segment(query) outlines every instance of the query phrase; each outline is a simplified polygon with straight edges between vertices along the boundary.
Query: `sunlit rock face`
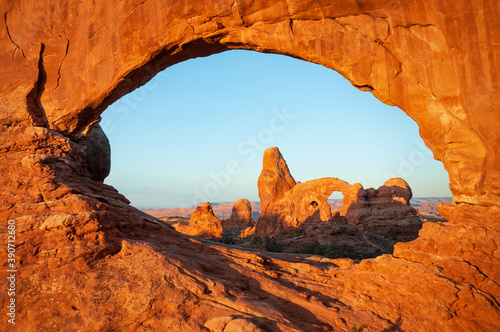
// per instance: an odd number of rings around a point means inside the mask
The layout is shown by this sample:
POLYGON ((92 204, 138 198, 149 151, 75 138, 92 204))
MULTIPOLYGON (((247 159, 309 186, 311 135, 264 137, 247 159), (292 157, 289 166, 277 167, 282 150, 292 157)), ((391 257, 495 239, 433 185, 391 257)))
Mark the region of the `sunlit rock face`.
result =
MULTIPOLYGON (((500 37, 499 2, 445 1, 432 0, 391 2, 374 0, 315 2, 299 0, 279 1, 62 1, 1 0, 2 23, 0 29, 0 168, 1 172, 0 215, 3 224, 15 219, 17 236, 16 327, 22 330, 127 330, 216 331, 244 326, 267 331, 349 331, 353 325, 378 330, 428 331, 433 330, 490 331, 498 329, 500 288, 499 225, 500 216, 499 117, 498 68, 500 37), (440 212, 450 222, 424 225, 417 240, 397 245, 393 256, 386 255, 356 264, 348 260, 319 260, 241 251, 187 238, 128 205, 128 201, 115 190, 91 178, 84 148, 74 142, 85 135, 108 105, 144 83, 163 68, 187 59, 236 48, 290 55, 337 70, 355 86, 370 91, 383 102, 398 106, 418 123, 422 138, 449 173, 454 203, 442 206, 440 212)), ((10 298, 1 296, 0 303, 5 309, 10 298)), ((8 270, 3 260, 2 275, 8 270)))
POLYGON ((222 221, 222 225, 224 229, 245 228, 254 226, 255 223, 252 217, 252 210, 250 201, 247 199, 238 199, 233 205, 231 214, 230 218, 222 221))
POLYGON ((260 175, 258 179, 259 196, 261 204, 264 208, 270 203, 280 199, 284 197, 286 192, 292 189, 296 184, 296 183, 289 170, 285 160, 277 147, 267 149, 264 153, 263 162, 263 167, 260 175))
POLYGON ((207 238, 221 238, 223 231, 222 225, 220 220, 214 215, 211 203, 207 202, 203 204, 196 207, 195 211, 191 214, 188 225, 178 225, 175 229, 180 232, 189 235, 197 236, 207 238))
POLYGON ((404 179, 398 178, 389 179, 378 189, 369 188, 366 191, 360 183, 352 185, 338 178, 330 177, 312 180, 301 183, 295 183, 284 158, 277 147, 272 147, 264 151, 263 166, 258 182, 259 195, 261 199, 262 211, 254 229, 246 229, 242 235, 269 236, 278 235, 282 232, 297 228, 305 221, 318 222, 331 221, 332 225, 339 221, 350 224, 360 229, 375 230, 382 227, 400 225, 421 224, 415 209, 410 206, 410 200, 412 196, 411 189, 404 179), (331 194, 337 191, 343 193, 342 208, 332 211, 327 201, 331 194), (285 179, 291 179, 288 183, 285 179))

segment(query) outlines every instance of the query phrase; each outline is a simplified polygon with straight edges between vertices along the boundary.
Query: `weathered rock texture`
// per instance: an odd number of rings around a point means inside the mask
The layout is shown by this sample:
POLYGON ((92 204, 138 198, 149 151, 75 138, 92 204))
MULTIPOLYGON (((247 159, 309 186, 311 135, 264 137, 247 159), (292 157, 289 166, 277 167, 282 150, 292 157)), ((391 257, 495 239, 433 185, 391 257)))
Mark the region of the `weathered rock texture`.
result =
POLYGON ((375 230, 382 227, 401 225, 416 225, 421 224, 420 218, 417 217, 417 212, 414 208, 410 206, 410 200, 412 196, 411 188, 402 178, 393 178, 386 181, 382 186, 377 189, 371 188, 365 190, 360 184, 356 184, 351 187, 351 200, 346 202, 347 206, 343 207, 343 211, 340 214, 345 216, 349 223, 363 229, 375 230), (352 195, 353 190, 357 192, 356 195, 352 195))
POLYGON ((203 204, 196 207, 195 211, 191 214, 188 225, 179 225, 175 227, 176 230, 184 234, 202 237, 207 238, 221 238, 222 236, 223 230, 221 222, 214 214, 210 203, 207 202, 203 204))
MULTIPOLYGON (((306 0, 246 1, 173 1, 155 0, 65 1, 1 0, 0 49, 0 149, 2 243, 6 244, 6 220, 15 219, 17 230, 16 328, 23 331, 98 330, 133 330, 208 331, 230 326, 255 326, 268 331, 348 331, 354 324, 376 330, 431 331, 493 331, 499 329, 500 239, 500 161, 499 111, 500 3, 495 1, 384 1, 376 0, 311 2, 306 0), (421 137, 449 173, 454 203, 441 206, 441 214, 449 223, 424 224, 419 238, 411 243, 397 245, 393 256, 387 255, 355 265, 349 260, 325 260, 266 255, 190 240, 133 208, 114 189, 90 178, 84 149, 73 142, 88 131, 108 105, 144 83, 161 70, 180 61, 236 48, 290 55, 337 70, 356 87, 370 91, 383 102, 400 107, 419 124, 421 137)), ((0 296, 1 314, 6 318, 7 295, 0 296)), ((2 255, 1 280, 6 280, 6 255, 2 255)))
POLYGON ((411 188, 402 178, 395 178, 388 180, 377 190, 370 188, 366 190, 358 183, 351 185, 345 181, 333 177, 319 179, 291 185, 284 181, 284 177, 293 179, 286 163, 278 148, 273 146, 264 152, 262 171, 258 181, 259 197, 266 199, 262 203, 262 211, 254 230, 247 229, 242 234, 243 236, 254 235, 259 236, 276 235, 289 228, 298 228, 303 221, 320 221, 344 222, 363 229, 371 229, 394 225, 421 224, 415 209, 410 206, 410 200, 412 196, 411 188), (332 193, 338 191, 344 194, 342 210, 331 210, 328 200, 332 193))
POLYGON ((245 228, 254 226, 255 223, 252 217, 252 209, 250 201, 247 199, 238 199, 234 204, 232 208, 231 218, 222 221, 222 225, 224 229, 235 228, 245 228))
POLYGON ((281 153, 277 147, 273 147, 265 150, 263 160, 263 167, 260 175, 258 179, 259 196, 262 207, 265 209, 269 202, 273 202, 284 197, 285 193, 292 189, 296 184, 281 153))

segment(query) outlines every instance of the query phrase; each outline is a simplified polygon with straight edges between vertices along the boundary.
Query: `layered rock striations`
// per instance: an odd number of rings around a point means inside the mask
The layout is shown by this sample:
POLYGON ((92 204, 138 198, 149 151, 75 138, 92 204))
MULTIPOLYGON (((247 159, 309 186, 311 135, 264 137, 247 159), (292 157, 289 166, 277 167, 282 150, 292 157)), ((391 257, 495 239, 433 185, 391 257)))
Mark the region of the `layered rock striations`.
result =
MULTIPOLYGON (((107 2, 2 0, 0 32, 0 182, 0 217, 5 245, 7 219, 16 221, 16 327, 22 331, 95 330, 136 330, 213 331, 234 328, 274 331, 349 331, 354 325, 377 330, 431 331, 495 331, 500 320, 500 254, 498 250, 500 226, 500 156, 498 79, 500 51, 499 2, 443 1, 432 0, 388 2, 375 0, 327 2, 285 1, 115 1, 107 2), (93 179, 87 160, 87 150, 75 142, 86 135, 108 105, 143 84, 164 68, 184 60, 237 48, 293 56, 337 70, 356 87, 370 91, 383 102, 398 106, 418 123, 423 140, 449 173, 454 203, 442 205, 439 212, 449 223, 425 223, 416 241, 396 245, 394 255, 385 255, 356 264, 349 260, 330 260, 249 252, 186 237, 129 205, 127 200, 114 189, 93 179)), ((2 317, 6 317, 9 296, 1 296, 2 317)), ((0 276, 6 280, 7 262, 4 258, 0 276)))
POLYGON ((283 174, 292 179, 287 165, 278 148, 274 147, 265 150, 263 160, 263 168, 258 182, 259 196, 267 199, 262 204, 263 208, 254 230, 247 230, 242 234, 247 236, 253 234, 257 236, 276 235, 285 230, 299 227, 301 223, 308 221, 319 222, 332 220, 348 223, 358 228, 365 229, 374 229, 382 227, 397 225, 420 224, 420 220, 417 216, 417 211, 409 205, 412 196, 411 189, 407 183, 401 178, 390 179, 377 189, 370 188, 366 190, 358 183, 351 185, 345 181, 335 178, 324 178, 298 183, 293 186, 284 187, 283 174), (341 192, 344 196, 342 209, 332 211, 327 199, 336 191, 341 192), (273 196, 265 193, 281 193, 273 196), (279 160, 270 164, 268 160, 279 160), (278 179, 278 181, 267 181, 267 179, 278 179), (274 159, 271 156, 278 157, 274 159))

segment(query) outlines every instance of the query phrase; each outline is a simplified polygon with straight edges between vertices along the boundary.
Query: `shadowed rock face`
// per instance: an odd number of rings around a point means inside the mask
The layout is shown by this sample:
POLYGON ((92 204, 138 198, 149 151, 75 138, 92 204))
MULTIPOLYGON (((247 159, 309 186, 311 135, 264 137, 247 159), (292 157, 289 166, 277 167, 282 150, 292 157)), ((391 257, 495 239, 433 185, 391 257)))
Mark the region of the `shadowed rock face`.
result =
POLYGON ((110 172, 111 168, 111 150, 108 138, 99 124, 95 124, 83 139, 79 140, 78 144, 86 147, 86 161, 87 167, 93 179, 100 182, 103 182, 110 172))
MULTIPOLYGON (((354 325, 380 330, 428 331, 433 330, 491 331, 498 329, 500 288, 499 225, 500 216, 499 117, 500 94, 498 88, 500 31, 499 2, 423 0, 391 2, 375 0, 315 2, 300 0, 278 1, 63 1, 1 0, 0 65, 0 221, 16 220, 18 273, 16 326, 22 330, 126 330, 215 331, 244 326, 271 331, 347 331, 354 325), (236 48, 289 55, 335 69, 358 88, 370 91, 383 102, 399 107, 419 124, 421 136, 449 173, 454 203, 441 206, 440 212, 449 223, 424 224, 417 241, 396 245, 393 256, 386 255, 356 264, 348 260, 321 260, 243 251, 189 239, 128 205, 128 201, 112 188, 92 179, 87 166, 85 149, 73 141, 85 134, 108 105, 146 82, 159 71, 180 61, 236 48)), ((8 297, 1 296, 0 305, 6 309, 8 297)))

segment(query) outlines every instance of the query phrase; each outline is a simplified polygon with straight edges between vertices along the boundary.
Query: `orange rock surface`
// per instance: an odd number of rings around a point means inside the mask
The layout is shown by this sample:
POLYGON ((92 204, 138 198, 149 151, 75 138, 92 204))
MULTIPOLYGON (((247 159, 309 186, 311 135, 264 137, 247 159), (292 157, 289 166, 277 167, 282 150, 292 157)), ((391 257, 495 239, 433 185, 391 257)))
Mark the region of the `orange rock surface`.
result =
POLYGON ((207 238, 215 237, 216 238, 221 238, 222 236, 223 230, 221 222, 214 214, 210 203, 208 202, 203 204, 196 207, 195 211, 191 214, 188 225, 184 225, 180 224, 175 227, 176 230, 184 234, 202 237, 207 238))
POLYGON ((296 184, 281 153, 277 147, 273 147, 265 150, 263 160, 263 167, 260 175, 258 179, 259 196, 262 207, 265 210, 268 204, 284 197, 285 193, 292 189, 296 184))
POLYGON ((252 214, 252 209, 250 201, 247 199, 238 199, 234 204, 232 208, 231 218, 222 221, 222 225, 224 229, 235 228, 244 228, 254 226, 255 222, 253 221, 252 214))
POLYGON ((372 188, 366 190, 358 183, 351 185, 345 181, 332 177, 324 178, 298 183, 293 186, 285 186, 284 175, 293 180, 286 163, 278 148, 274 147, 264 150, 263 168, 258 181, 259 197, 266 199, 262 204, 263 208, 254 230, 246 229, 241 236, 254 235, 258 236, 277 235, 288 228, 297 228, 303 221, 313 221, 317 222, 334 220, 336 216, 342 216, 344 221, 357 227, 372 229, 383 226, 417 224, 421 223, 416 210, 409 205, 412 194, 411 189, 404 179, 398 178, 389 179, 380 187, 376 190, 372 188), (342 210, 332 212, 328 200, 331 194, 338 191, 344 194, 342 210))
MULTIPOLYGON (((249 1, 170 1, 156 0, 66 1, 0 0, 2 19, 0 26, 0 188, 0 213, 2 244, 7 244, 7 219, 16 221, 16 328, 21 331, 101 330, 212 331, 247 329, 270 331, 349 331, 353 325, 376 331, 497 331, 500 318, 500 235, 500 156, 499 115, 500 3, 495 1, 384 1, 376 0, 311 2, 303 0, 249 1), (386 255, 357 264, 345 259, 333 260, 243 251, 210 242, 191 240, 131 206, 115 189, 92 179, 86 162, 88 150, 74 142, 86 135, 108 105, 143 84, 162 69, 184 60, 237 48, 289 55, 335 69, 361 90, 369 90, 384 103, 398 106, 418 123, 423 140, 448 171, 454 202, 441 206, 440 212, 449 223, 425 223, 416 241, 397 245, 393 255, 386 255)), ((6 280, 7 256, 2 254, 1 280, 6 280)), ((4 293, 0 300, 4 320, 9 299, 4 293)))

